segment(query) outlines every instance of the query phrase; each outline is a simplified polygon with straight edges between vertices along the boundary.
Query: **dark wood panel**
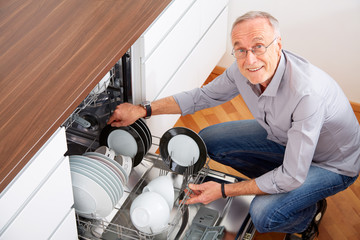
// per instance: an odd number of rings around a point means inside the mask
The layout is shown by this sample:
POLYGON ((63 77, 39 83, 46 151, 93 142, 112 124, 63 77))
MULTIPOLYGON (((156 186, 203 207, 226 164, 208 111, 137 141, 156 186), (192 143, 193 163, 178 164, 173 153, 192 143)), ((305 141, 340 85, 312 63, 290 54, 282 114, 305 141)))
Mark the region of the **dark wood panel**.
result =
POLYGON ((131 1, 121 0, 18 0, 11 1, 0 0, 0 154, 0 193, 13 178, 62 123, 98 82, 170 2, 170 0, 135 0, 131 1))

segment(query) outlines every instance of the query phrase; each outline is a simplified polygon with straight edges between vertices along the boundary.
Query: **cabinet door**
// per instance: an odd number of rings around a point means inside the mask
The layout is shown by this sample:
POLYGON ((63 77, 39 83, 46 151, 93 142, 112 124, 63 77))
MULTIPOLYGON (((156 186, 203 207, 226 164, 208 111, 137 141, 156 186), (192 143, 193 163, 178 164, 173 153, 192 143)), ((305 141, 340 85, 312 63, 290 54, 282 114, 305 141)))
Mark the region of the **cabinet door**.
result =
POLYGON ((67 149, 65 130, 64 128, 60 128, 34 156, 15 178, 0 195, 0 211, 1 215, 0 220, 0 234, 10 219, 20 211, 38 188, 40 188, 44 181, 49 177, 49 173, 63 157, 67 149))
MULTIPOLYGON (((227 28, 226 30, 227 20, 227 6, 221 13, 211 27, 197 45, 166 86, 161 92, 157 98, 161 98, 175 94, 181 91, 191 90, 196 87, 200 87, 209 75, 220 59, 225 51, 226 45, 226 36, 227 28)), ((146 121, 153 135, 161 137, 165 131, 166 131, 174 125, 178 119, 179 115, 160 115, 158 116, 154 116, 146 121)))
POLYGON ((201 86, 210 74, 219 61, 226 51, 227 28, 228 14, 228 7, 225 7, 221 13, 217 16, 216 20, 206 34, 201 40, 195 53, 194 52, 193 61, 197 63, 198 70, 197 71, 197 86, 201 86))
POLYGON ((161 90, 169 80, 189 54, 200 38, 200 14, 199 16, 200 8, 199 1, 196 1, 189 10, 166 37, 146 61, 142 66, 145 88, 145 98, 151 101, 155 99, 161 90))
POLYGON ((48 239, 65 217, 67 215, 73 204, 73 196, 70 172, 69 161, 67 157, 64 157, 60 164, 43 185, 21 211, 12 221, 1 236, 2 239, 48 239))
POLYGON ((144 33, 139 39, 143 47, 142 52, 140 57, 144 59, 144 60, 148 58, 151 53, 158 47, 165 38, 167 34, 169 34, 184 15, 194 3, 197 0, 173 0, 171 3, 161 14, 154 22, 144 33))
POLYGON ((72 209, 71 210, 57 229, 50 239, 53 240, 74 240, 78 239, 77 228, 75 215, 75 211, 76 210, 72 209))
POLYGON ((197 0, 201 2, 200 4, 202 7, 200 8, 201 26, 201 35, 203 35, 209 28, 227 5, 228 4, 228 0, 197 0))

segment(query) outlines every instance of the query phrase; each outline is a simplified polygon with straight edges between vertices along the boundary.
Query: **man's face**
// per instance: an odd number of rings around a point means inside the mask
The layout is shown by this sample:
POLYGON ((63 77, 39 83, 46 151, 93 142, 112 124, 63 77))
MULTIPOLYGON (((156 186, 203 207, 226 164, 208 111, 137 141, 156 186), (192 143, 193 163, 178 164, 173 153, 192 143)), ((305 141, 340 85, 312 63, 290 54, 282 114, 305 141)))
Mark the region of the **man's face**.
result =
MULTIPOLYGON (((241 73, 253 84, 260 84, 266 88, 274 75, 281 56, 281 39, 279 36, 278 39, 267 48, 266 52, 262 55, 255 55, 250 51, 248 51, 246 57, 237 60, 238 67, 241 73)), ((267 19, 259 18, 247 20, 236 25, 233 30, 231 36, 234 50, 243 49, 248 50, 258 45, 268 46, 273 41, 275 37, 273 28, 270 25, 267 19)))

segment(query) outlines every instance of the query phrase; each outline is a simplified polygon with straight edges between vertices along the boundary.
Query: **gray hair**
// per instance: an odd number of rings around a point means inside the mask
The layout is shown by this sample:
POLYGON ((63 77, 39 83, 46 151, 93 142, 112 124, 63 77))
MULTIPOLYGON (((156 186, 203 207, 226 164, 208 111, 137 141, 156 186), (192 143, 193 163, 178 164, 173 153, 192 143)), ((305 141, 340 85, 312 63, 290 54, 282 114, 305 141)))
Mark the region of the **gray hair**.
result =
POLYGON ((268 20, 274 31, 274 33, 276 36, 280 36, 280 28, 278 20, 267 12, 257 11, 250 11, 241 16, 237 18, 233 24, 231 31, 232 33, 232 31, 236 25, 244 21, 259 18, 263 18, 268 20))

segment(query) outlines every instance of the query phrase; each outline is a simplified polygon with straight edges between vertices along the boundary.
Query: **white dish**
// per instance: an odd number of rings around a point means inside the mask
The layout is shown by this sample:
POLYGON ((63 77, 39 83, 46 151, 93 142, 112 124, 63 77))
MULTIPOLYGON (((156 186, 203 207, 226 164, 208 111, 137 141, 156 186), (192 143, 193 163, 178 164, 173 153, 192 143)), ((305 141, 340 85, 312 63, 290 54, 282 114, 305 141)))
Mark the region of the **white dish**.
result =
MULTIPOLYGON (((127 172, 120 163, 117 162, 117 161, 106 156, 96 152, 87 152, 82 155, 94 158, 100 161, 105 163, 106 162, 111 169, 113 169, 119 177, 122 182, 123 185, 126 185, 128 181, 128 176, 127 172)), ((132 162, 131 158, 130 159, 132 162)))
POLYGON ((171 138, 168 144, 168 152, 171 157, 172 160, 181 166, 185 166, 185 167, 193 165, 198 161, 200 155, 200 151, 198 145, 195 141, 195 140, 188 136, 183 134, 179 134, 171 138))
POLYGON ((137 229, 143 232, 150 234, 156 234, 162 232, 168 225, 169 220, 170 216, 170 211, 168 205, 166 201, 160 194, 153 192, 144 192, 136 197, 133 201, 130 208, 130 217, 133 224, 137 229))
POLYGON ((109 147, 115 151, 117 155, 119 154, 127 156, 129 156, 133 159, 137 153, 138 149, 137 143, 133 136, 128 132, 124 130, 120 129, 119 129, 112 131, 109 135, 107 140, 108 142, 109 147))
POLYGON ((71 163, 71 161, 77 162, 83 164, 85 168, 89 168, 93 171, 97 171, 98 175, 105 181, 110 184, 112 190, 115 191, 116 199, 116 203, 122 197, 123 191, 121 180, 116 176, 114 172, 105 165, 98 161, 93 159, 86 156, 77 155, 73 155, 69 158, 71 163))
POLYGON ((123 192, 123 186, 125 186, 126 185, 125 178, 124 174, 120 171, 117 166, 116 166, 110 162, 99 157, 95 156, 88 156, 91 158, 98 161, 108 167, 109 169, 113 171, 113 172, 116 176, 117 180, 121 182, 119 183, 118 183, 121 188, 122 189, 120 191, 122 196, 123 192))
POLYGON ((117 127, 113 127, 110 125, 106 125, 101 131, 99 138, 99 143, 108 147, 114 150, 117 155, 121 155, 130 156, 133 160, 133 166, 135 167, 142 161, 145 154, 146 154, 146 150, 144 142, 140 135, 133 127, 129 126, 117 127))
POLYGON ((74 162, 72 162, 71 161, 70 166, 71 171, 73 171, 83 175, 91 179, 101 186, 107 192, 111 199, 114 207, 117 202, 116 203, 117 194, 107 182, 102 179, 96 172, 89 170, 91 169, 86 169, 82 164, 74 162))
POLYGON ((175 193, 174 192, 174 188, 172 179, 168 176, 164 175, 165 176, 160 176, 152 180, 144 187, 142 192, 155 192, 161 195, 166 201, 169 207, 170 212, 171 211, 173 207, 174 201, 174 197, 175 193))
POLYGON ((113 207, 111 199, 104 189, 94 181, 83 175, 72 171, 71 174, 74 196, 74 207, 77 213, 81 216, 95 218, 103 218, 109 215, 113 209, 113 207))
POLYGON ((120 192, 121 198, 123 191, 123 184, 120 178, 119 178, 108 164, 104 164, 103 158, 101 158, 99 157, 101 156, 105 158, 107 156, 103 156, 99 154, 100 155, 98 158, 96 159, 89 156, 79 156, 82 157, 86 161, 85 164, 88 164, 96 168, 96 167, 100 167, 97 169, 99 170, 105 175, 107 179, 109 179, 112 184, 118 192, 120 192))

